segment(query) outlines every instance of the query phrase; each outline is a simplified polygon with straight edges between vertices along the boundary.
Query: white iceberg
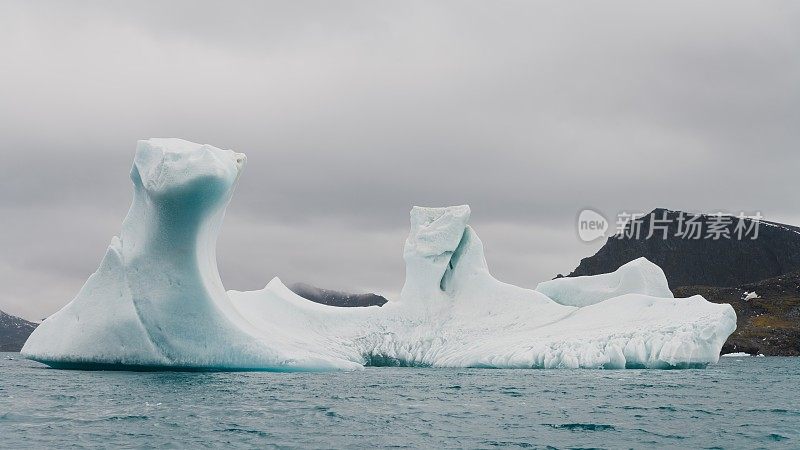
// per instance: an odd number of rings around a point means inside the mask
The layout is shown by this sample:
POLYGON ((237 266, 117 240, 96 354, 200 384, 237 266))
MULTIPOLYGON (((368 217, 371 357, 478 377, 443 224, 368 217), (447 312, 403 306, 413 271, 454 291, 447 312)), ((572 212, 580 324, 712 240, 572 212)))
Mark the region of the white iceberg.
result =
POLYGON ((231 305, 220 279, 215 254, 217 235, 227 206, 246 160, 243 154, 176 139, 153 139, 139 142, 130 176, 134 185, 134 197, 119 238, 114 237, 98 270, 88 280, 74 300, 44 321, 31 335, 22 349, 22 355, 55 367, 120 367, 252 370, 270 368, 305 369, 328 368, 349 368, 354 365, 316 357, 313 351, 275 346, 231 305))
POLYGON ((536 290, 546 295, 554 301, 564 305, 582 307, 592 305, 625 294, 641 294, 655 297, 672 298, 673 295, 669 288, 667 279, 662 269, 645 258, 641 257, 623 265, 611 273, 590 276, 572 277, 563 277, 537 284, 536 290))
MULTIPOLYGON (((152 140, 139 143, 132 173, 135 189, 134 201, 119 239, 114 239, 100 267, 72 302, 42 323, 23 348, 24 356, 58 368, 165 368, 207 370, 318 370, 359 368, 365 365, 401 365, 451 367, 552 368, 698 367, 718 360, 722 345, 735 328, 736 317, 731 306, 714 304, 698 296, 677 300, 656 281, 621 275, 623 288, 615 289, 614 274, 580 278, 568 285, 578 297, 570 307, 565 285, 550 292, 556 301, 543 293, 499 282, 489 272, 480 239, 469 225, 469 206, 411 209, 411 231, 405 244, 406 280, 400 296, 381 307, 339 308, 315 303, 296 295, 275 277, 262 291, 224 292, 216 267, 215 240, 224 212, 246 158, 240 154, 178 140, 152 140)), ((639 262, 631 272, 651 273, 654 265, 639 262)))

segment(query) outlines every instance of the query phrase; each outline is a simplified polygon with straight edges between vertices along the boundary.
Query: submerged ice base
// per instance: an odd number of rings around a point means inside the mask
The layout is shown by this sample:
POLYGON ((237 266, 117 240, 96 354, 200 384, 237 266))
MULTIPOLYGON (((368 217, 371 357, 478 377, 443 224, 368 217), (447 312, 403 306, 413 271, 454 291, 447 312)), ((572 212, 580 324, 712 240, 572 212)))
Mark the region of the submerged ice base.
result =
POLYGON ((491 277, 480 240, 469 224, 469 206, 411 209, 411 231, 405 243, 406 280, 400 296, 382 307, 340 308, 315 303, 298 296, 275 278, 263 290, 247 292, 224 291, 216 265, 215 247, 218 231, 245 160, 242 154, 176 139, 152 139, 138 144, 131 175, 135 197, 119 238, 114 238, 97 272, 92 275, 74 300, 35 329, 22 351, 26 357, 59 368, 211 370, 314 370, 353 369, 368 365, 399 365, 449 367, 548 368, 696 367, 717 361, 722 345, 735 328, 736 317, 731 306, 714 304, 700 297, 673 299, 662 270, 647 260, 637 260, 610 274, 544 282, 533 291, 501 282, 491 277))

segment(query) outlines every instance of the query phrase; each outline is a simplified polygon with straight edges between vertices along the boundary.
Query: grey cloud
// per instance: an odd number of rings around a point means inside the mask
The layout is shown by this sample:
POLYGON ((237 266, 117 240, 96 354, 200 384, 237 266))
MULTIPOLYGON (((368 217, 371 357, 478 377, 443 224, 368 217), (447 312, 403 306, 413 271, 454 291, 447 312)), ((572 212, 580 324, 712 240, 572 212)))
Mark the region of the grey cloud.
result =
POLYGON ((131 190, 127 176, 137 138, 175 136, 246 152, 249 160, 220 239, 220 268, 228 288, 258 288, 274 275, 340 289, 377 290, 390 295, 402 285, 401 249, 411 205, 471 204, 475 227, 486 244, 490 266, 499 278, 527 286, 567 270, 596 249, 575 239, 574 220, 579 209, 589 206, 611 215, 621 210, 647 211, 657 206, 694 210, 762 211, 768 218, 797 219, 800 99, 800 7, 791 2, 490 2, 9 2, 0 5, 0 153, 0 201, 5 289, 0 290, 0 307, 35 318, 51 312, 71 297, 96 264, 127 210, 131 190), (54 286, 47 300, 35 296, 38 285, 54 286))

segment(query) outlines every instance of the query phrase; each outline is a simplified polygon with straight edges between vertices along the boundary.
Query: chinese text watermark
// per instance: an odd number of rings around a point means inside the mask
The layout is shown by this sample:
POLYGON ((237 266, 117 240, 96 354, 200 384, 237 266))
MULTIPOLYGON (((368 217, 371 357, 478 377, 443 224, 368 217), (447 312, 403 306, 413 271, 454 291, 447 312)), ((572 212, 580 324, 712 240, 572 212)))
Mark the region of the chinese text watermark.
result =
MULTIPOLYGON (((705 214, 677 211, 657 210, 649 213, 623 211, 616 215, 616 225, 613 236, 617 239, 660 239, 665 240, 672 238, 691 240, 707 239, 712 240, 754 240, 758 238, 760 224, 763 217, 759 211, 749 215, 742 211, 737 214, 718 212, 705 214)), ((607 235, 610 227, 609 222, 603 215, 593 209, 583 209, 578 216, 577 227, 579 238, 586 243, 607 235)))

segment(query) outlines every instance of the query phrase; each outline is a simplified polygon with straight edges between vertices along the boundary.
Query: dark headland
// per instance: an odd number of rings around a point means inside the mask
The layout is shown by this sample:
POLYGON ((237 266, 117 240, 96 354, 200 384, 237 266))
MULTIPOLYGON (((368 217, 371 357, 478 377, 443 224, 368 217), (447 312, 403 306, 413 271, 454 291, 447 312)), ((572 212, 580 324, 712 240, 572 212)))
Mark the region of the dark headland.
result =
MULTIPOLYGON (((736 229, 739 218, 735 218, 714 238, 689 239, 685 235, 685 219, 692 214, 658 208, 644 217, 630 222, 624 231, 609 238, 604 246, 593 256, 583 259, 575 270, 567 276, 594 275, 613 271, 625 263, 643 256, 662 268, 676 297, 687 297, 698 293, 711 302, 732 304, 737 314, 737 330, 731 335, 723 349, 723 353, 742 352, 772 356, 800 356, 800 228, 762 220, 755 228, 751 219, 743 219, 743 227, 752 231, 746 235, 736 229), (684 230, 680 230, 682 216, 684 230), (757 236, 753 236, 757 227, 757 236)), ((717 219, 709 215, 697 215, 696 220, 705 229, 717 219)))

